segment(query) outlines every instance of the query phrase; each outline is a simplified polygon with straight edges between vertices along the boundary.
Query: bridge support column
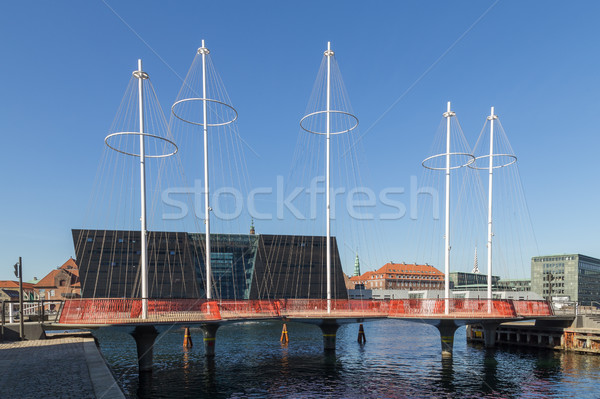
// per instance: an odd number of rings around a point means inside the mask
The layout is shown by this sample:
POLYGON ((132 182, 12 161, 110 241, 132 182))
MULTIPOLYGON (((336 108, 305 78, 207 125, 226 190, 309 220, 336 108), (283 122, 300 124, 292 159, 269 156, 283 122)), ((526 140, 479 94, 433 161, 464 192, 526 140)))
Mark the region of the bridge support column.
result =
POLYGON ((437 327, 440 333, 441 340, 442 354, 443 357, 452 357, 454 334, 458 327, 452 320, 441 320, 440 324, 437 327))
POLYGON ((484 344, 486 348, 491 348, 495 347, 496 341, 496 332, 498 325, 499 324, 493 323, 486 323, 482 324, 484 335, 484 344))
POLYGON ((151 372, 153 365, 153 347, 155 340, 159 333, 154 326, 148 325, 143 326, 136 326, 134 331, 131 334, 135 340, 137 349, 139 370, 140 373, 145 372, 151 372))
POLYGON ((219 326, 218 324, 205 324, 201 326, 204 336, 203 341, 204 341, 205 355, 207 357, 214 357, 215 353, 216 333, 219 326))
POLYGON ((320 325, 323 335, 324 351, 335 351, 336 347, 336 334, 339 327, 338 323, 324 323, 320 325))

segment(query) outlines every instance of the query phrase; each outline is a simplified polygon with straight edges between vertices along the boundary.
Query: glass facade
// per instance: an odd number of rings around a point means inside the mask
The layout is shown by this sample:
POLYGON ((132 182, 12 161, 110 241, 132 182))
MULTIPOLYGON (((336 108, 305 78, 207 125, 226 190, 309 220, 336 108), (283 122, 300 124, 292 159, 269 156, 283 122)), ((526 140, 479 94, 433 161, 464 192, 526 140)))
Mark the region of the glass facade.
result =
MULTIPOLYGON (((454 289, 485 290, 487 290, 487 275, 479 273, 457 272, 449 272, 450 288, 454 289)), ((492 285, 495 289, 500 279, 499 276, 492 276, 492 285)))
MULTIPOLYGON (((226 298, 249 299, 252 280, 258 248, 259 236, 253 235, 232 235, 216 234, 211 237, 212 298, 226 298)), ((204 287, 205 263, 205 255, 195 259, 196 279, 199 287, 204 287)), ((197 248, 197 252, 204 253, 205 243, 205 234, 190 234, 190 238, 197 248)))
POLYGON ((531 262, 532 290, 549 300, 560 298, 564 300, 577 301, 582 305, 590 305, 594 301, 600 301, 600 260, 579 254, 569 254, 567 255, 558 255, 534 257, 531 262))

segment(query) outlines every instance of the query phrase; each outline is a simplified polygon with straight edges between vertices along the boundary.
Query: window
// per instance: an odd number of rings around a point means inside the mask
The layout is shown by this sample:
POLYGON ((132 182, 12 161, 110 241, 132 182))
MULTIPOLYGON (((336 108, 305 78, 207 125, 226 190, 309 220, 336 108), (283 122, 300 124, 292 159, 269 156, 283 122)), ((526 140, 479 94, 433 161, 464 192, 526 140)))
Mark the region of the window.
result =
POLYGON ((64 287, 66 285, 66 281, 64 280, 60 280, 59 282, 59 286, 62 287, 64 287))

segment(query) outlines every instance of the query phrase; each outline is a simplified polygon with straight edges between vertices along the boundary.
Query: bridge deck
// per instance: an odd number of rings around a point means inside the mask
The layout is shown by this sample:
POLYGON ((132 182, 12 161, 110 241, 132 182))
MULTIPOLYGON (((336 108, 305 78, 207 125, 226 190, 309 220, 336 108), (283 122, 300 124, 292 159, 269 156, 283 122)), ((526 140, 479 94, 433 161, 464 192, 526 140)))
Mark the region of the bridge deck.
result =
POLYGON ((299 320, 306 319, 340 319, 338 320, 393 318, 427 320, 457 319, 478 321, 487 320, 498 320, 505 321, 539 317, 553 316, 552 308, 547 301, 529 301, 473 299, 405 299, 383 300, 321 300, 299 299, 265 300, 236 300, 208 301, 204 299, 148 299, 148 318, 142 319, 142 299, 72 299, 65 301, 58 319, 60 325, 78 326, 209 323, 232 321, 289 319, 299 320))

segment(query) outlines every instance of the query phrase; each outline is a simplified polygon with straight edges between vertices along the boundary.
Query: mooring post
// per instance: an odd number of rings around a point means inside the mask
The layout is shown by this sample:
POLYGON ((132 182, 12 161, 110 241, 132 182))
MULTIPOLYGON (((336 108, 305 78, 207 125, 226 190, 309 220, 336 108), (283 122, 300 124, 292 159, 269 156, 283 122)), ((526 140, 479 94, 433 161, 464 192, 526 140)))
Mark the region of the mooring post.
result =
POLYGON ((327 351, 335 351, 336 347, 336 334, 339 326, 336 322, 330 323, 325 322, 320 325, 323 334, 324 350, 327 351))
POLYGON ((366 342, 366 338, 363 325, 362 322, 359 326, 358 337, 358 343, 361 344, 365 344, 366 342))
POLYGON ((151 372, 153 365, 153 347, 155 340, 159 333, 153 325, 144 325, 142 326, 136 326, 134 331, 131 334, 135 340, 137 349, 139 369, 140 372, 151 372))
POLYGON ((205 355, 207 357, 214 357, 215 353, 216 333, 219 326, 218 324, 203 324, 201 327, 204 336, 203 341, 204 341, 205 355))
POLYGON ((185 348, 189 348, 193 347, 193 344, 189 327, 186 326, 184 330, 184 336, 183 347, 185 348))
POLYGON ((283 325, 282 332, 280 340, 281 343, 287 344, 289 341, 287 326, 285 322, 283 325))
POLYGON ((440 324, 437 327, 440 333, 441 340, 442 356, 445 357, 452 357, 454 334, 458 327, 452 320, 441 320, 440 324))

